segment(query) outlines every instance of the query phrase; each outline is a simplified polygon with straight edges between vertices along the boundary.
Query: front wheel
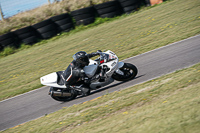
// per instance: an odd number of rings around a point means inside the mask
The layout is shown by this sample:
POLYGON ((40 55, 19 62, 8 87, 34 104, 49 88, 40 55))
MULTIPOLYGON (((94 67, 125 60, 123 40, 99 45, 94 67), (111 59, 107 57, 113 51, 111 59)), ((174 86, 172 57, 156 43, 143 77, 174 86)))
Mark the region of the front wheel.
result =
POLYGON ((125 75, 121 75, 117 73, 114 73, 112 76, 112 78, 118 81, 127 81, 133 79, 134 79, 138 72, 137 67, 135 65, 128 63, 124 63, 124 66, 121 68, 120 69, 124 74, 125 75))

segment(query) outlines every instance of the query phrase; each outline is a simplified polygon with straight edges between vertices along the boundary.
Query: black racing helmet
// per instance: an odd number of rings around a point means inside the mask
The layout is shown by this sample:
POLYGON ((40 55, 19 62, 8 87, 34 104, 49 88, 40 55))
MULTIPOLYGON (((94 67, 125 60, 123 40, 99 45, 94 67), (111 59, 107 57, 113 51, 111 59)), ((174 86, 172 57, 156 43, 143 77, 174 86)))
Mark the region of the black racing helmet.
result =
POLYGON ((82 66, 87 66, 89 63, 89 59, 86 52, 84 51, 81 51, 77 52, 77 53, 73 55, 73 59, 82 66))

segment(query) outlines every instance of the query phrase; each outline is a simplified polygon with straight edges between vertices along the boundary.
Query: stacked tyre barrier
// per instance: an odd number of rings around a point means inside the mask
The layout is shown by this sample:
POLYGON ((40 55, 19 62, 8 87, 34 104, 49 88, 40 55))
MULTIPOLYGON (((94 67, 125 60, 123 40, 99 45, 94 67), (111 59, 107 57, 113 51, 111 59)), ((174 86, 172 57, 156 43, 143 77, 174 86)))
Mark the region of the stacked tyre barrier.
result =
POLYGON ((74 27, 71 16, 67 13, 62 14, 57 16, 52 17, 51 19, 55 24, 57 28, 57 33, 62 32, 68 32, 74 28, 74 27))
MULTIPOLYGON (((70 13, 65 13, 60 15, 54 16, 48 19, 38 23, 31 26, 28 26, 21 29, 19 29, 13 32, 10 32, 6 34, 0 36, 0 51, 1 51, 6 47, 13 47, 18 48, 22 42, 23 43, 28 45, 32 45, 40 40, 44 39, 48 39, 56 35, 61 32, 68 32, 73 29, 77 25, 86 25, 90 24, 94 22, 96 17, 106 18, 113 18, 113 17, 121 15, 123 13, 130 13, 134 11, 138 8, 141 3, 141 0, 112 0, 114 1, 111 1, 80 9, 73 11, 70 13)), ((147 6, 149 4, 149 0, 142 0, 147 6)))
POLYGON ((38 35, 40 39, 48 39, 56 35, 57 33, 57 28, 55 24, 51 19, 46 19, 48 20, 45 20, 34 25, 32 27, 36 30, 38 35))
POLYGON ((101 18, 107 18, 105 17, 109 18, 112 18, 116 16, 118 16, 122 14, 122 11, 118 2, 119 1, 110 1, 108 2, 107 2, 100 4, 94 6, 97 11, 97 12, 101 18))
POLYGON ((118 0, 122 8, 124 13, 128 13, 128 14, 133 12, 136 11, 139 6, 140 2, 139 0, 118 0))
POLYGON ((93 6, 91 7, 89 7, 77 10, 71 12, 71 16, 75 19, 76 23, 76 25, 87 25, 93 23, 95 20, 95 13, 96 15, 95 10, 93 6))
POLYGON ((17 37, 16 42, 18 42, 18 44, 23 43, 31 45, 37 42, 38 42, 38 38, 36 34, 36 32, 32 26, 29 26, 21 29, 17 29, 19 30, 14 31, 15 36, 17 37))
POLYGON ((17 44, 14 33, 12 32, 10 32, 6 34, 0 36, 0 49, 3 50, 3 48, 8 47, 8 46, 11 47, 17 47, 17 44))

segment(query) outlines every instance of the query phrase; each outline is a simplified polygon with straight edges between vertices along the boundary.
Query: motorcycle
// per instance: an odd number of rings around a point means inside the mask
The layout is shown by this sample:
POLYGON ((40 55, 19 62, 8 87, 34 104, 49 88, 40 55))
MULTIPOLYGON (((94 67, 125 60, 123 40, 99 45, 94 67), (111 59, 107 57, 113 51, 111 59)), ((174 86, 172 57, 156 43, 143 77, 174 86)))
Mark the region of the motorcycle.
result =
POLYGON ((96 60, 89 59, 89 65, 84 67, 83 70, 86 76, 82 79, 81 79, 83 82, 76 83, 78 84, 74 86, 70 86, 70 88, 67 88, 64 83, 65 83, 64 79, 63 74, 64 71, 54 72, 40 78, 41 84, 48 86, 50 86, 49 94, 54 100, 61 101, 68 101, 76 98, 77 96, 82 94, 81 91, 88 88, 83 88, 86 86, 91 90, 95 90, 105 86, 112 83, 114 80, 121 81, 128 81, 134 79, 138 72, 137 67, 134 65, 129 63, 119 62, 117 55, 113 52, 109 50, 104 52, 99 52, 100 58, 99 56, 96 60), (103 70, 105 79, 101 79, 98 74, 103 70))

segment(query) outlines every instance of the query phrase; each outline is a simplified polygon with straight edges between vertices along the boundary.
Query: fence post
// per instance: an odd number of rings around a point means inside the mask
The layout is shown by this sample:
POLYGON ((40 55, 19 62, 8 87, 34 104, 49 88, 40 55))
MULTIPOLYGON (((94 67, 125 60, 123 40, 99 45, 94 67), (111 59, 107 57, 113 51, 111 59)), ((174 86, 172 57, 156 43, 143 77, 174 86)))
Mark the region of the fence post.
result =
POLYGON ((2 11, 1 4, 0 5, 0 10, 1 20, 4 21, 4 16, 2 11))

